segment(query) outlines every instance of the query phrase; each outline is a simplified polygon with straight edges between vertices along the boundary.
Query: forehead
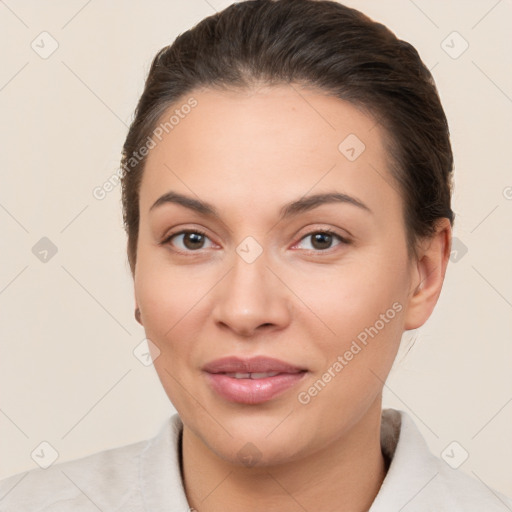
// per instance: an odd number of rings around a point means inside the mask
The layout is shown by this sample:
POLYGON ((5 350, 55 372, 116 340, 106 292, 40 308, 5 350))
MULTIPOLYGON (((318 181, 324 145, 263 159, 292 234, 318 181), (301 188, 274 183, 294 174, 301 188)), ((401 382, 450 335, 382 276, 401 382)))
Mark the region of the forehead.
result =
POLYGON ((162 127, 174 114, 174 124, 158 138, 154 138, 156 145, 148 154, 141 189, 141 210, 147 210, 160 195, 170 189, 211 199, 213 203, 240 200, 240 204, 275 202, 285 203, 289 200, 308 193, 334 189, 364 198, 365 202, 396 201, 396 189, 388 169, 388 155, 382 130, 376 121, 347 102, 315 90, 302 88, 297 85, 281 85, 254 88, 250 90, 223 91, 207 89, 194 91, 168 109, 159 121, 162 127), (189 102, 190 97, 194 99, 196 107, 179 110, 189 102))

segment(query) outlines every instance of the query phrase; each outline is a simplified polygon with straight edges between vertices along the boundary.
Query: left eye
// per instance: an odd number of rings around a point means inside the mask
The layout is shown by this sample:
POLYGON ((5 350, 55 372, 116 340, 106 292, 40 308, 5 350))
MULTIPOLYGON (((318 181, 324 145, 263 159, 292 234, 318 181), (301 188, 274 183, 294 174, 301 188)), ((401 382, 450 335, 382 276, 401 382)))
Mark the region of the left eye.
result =
POLYGON ((331 248, 334 238, 339 240, 338 246, 341 243, 348 243, 348 241, 339 235, 333 232, 329 231, 317 231, 308 234, 301 239, 301 241, 311 238, 310 247, 306 247, 307 250, 326 250, 331 248))

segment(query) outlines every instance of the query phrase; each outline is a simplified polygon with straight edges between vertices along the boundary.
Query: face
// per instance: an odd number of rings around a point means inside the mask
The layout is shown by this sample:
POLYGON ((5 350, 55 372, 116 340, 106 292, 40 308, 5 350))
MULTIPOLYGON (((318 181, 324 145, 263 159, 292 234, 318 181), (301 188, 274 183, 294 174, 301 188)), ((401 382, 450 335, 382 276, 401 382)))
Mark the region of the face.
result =
MULTIPOLYGON (((277 464, 313 454, 344 436, 358 421, 380 406, 381 388, 393 362, 404 330, 412 280, 412 263, 408 260, 402 201, 389 171, 383 133, 377 123, 346 102, 315 91, 282 85, 241 92, 195 91, 196 106, 149 152, 140 190, 140 223, 135 274, 135 295, 147 337, 154 343, 154 365, 167 394, 184 423, 197 440, 225 461, 241 461, 245 450, 254 451, 262 464, 277 464)), ((161 119, 168 119, 179 105, 174 107, 161 119)))

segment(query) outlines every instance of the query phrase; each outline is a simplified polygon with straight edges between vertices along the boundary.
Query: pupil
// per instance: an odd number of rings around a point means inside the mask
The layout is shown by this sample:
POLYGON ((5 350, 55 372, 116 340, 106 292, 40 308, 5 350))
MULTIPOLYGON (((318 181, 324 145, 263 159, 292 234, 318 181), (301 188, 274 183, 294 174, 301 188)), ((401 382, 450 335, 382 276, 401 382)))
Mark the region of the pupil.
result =
POLYGON ((332 239, 332 235, 331 235, 327 233, 318 233, 314 235, 313 240, 313 246, 316 248, 320 249, 324 249, 329 248, 332 239), (315 245, 318 241, 320 243, 320 247, 319 247, 315 245), (324 245, 321 244, 323 243, 324 245))

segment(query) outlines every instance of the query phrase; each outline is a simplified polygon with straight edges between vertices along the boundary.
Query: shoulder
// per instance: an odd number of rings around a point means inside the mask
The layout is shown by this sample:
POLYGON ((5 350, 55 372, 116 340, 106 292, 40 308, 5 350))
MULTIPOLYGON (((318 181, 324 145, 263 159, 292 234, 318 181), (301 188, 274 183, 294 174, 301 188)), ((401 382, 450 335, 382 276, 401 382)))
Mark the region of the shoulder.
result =
POLYGON ((100 452, 78 459, 53 465, 46 469, 39 468, 20 473, 0 481, 0 512, 51 512, 70 510, 84 511, 95 510, 113 510, 114 500, 118 505, 120 496, 129 502, 132 490, 137 487, 137 479, 138 459, 149 441, 141 441, 132 444, 100 452))
POLYGON ((180 447, 183 424, 177 413, 166 420, 155 437, 127 445, 103 451, 78 459, 53 465, 46 469, 35 469, 21 473, 0 481, 0 512, 87 512, 100 510, 106 512, 140 512, 148 510, 169 510, 184 511, 189 509, 180 473, 180 447))
POLYGON ((440 511, 453 512, 504 512, 512 509, 512 500, 493 489, 481 480, 465 473, 460 469, 455 469, 442 459, 433 455, 428 448, 423 436, 410 416, 405 412, 392 409, 385 409, 382 416, 381 437, 382 450, 391 460, 389 470, 370 512, 376 512, 396 510, 420 512, 440 511))
POLYGON ((458 469, 454 469, 449 466, 442 460, 436 457, 436 461, 438 469, 438 473, 433 477, 430 495, 438 501, 443 503, 446 510, 454 511, 475 512, 484 510, 487 512, 499 512, 512 511, 512 499, 495 490, 482 480, 476 477, 465 473, 458 469))

